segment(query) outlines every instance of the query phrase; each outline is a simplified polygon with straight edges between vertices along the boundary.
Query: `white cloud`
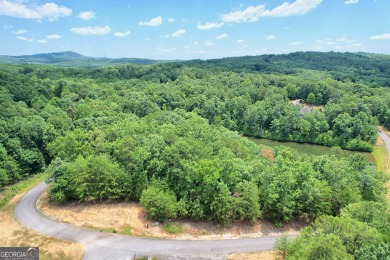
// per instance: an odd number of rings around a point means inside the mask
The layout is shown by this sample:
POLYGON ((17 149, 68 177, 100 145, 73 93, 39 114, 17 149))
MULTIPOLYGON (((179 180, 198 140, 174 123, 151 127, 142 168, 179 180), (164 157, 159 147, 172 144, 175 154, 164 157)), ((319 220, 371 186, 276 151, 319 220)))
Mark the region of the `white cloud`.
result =
POLYGON ((214 45, 212 41, 208 40, 204 42, 204 45, 207 46, 213 46, 214 45))
POLYGON ((166 49, 167 48, 157 47, 156 49, 162 52, 173 52, 177 49, 176 48, 166 49))
POLYGON ((37 41, 39 42, 37 43, 48 43, 48 40, 46 39, 42 39, 37 41))
POLYGON ((297 1, 291 3, 287 2, 285 2, 279 6, 278 6, 271 10, 266 12, 264 15, 267 16, 281 17, 286 16, 301 15, 305 14, 309 11, 317 7, 324 0, 295 0, 297 1))
POLYGON ((275 39, 275 36, 273 35, 269 35, 264 39, 268 40, 272 40, 275 39))
MULTIPOLYGON (((336 49, 345 50, 355 51, 359 50, 361 51, 364 46, 356 40, 355 39, 351 39, 343 35, 342 37, 336 38, 329 38, 321 39, 317 40, 317 45, 314 46, 315 49, 321 51, 332 50, 336 49)), ((389 40, 390 38, 390 33, 389 35, 389 40)))
POLYGON ((24 41, 32 42, 33 40, 33 39, 21 36, 17 36, 17 39, 24 41))
POLYGON ((125 31, 127 32, 118 32, 114 33, 114 36, 119 37, 125 37, 129 35, 130 35, 131 32, 129 31, 125 31))
POLYGON ((2 0, 0 3, 0 15, 4 15, 17 18, 30 19, 41 20, 47 17, 51 21, 57 20, 61 17, 69 16, 72 14, 72 10, 66 7, 58 5, 54 3, 46 3, 42 5, 34 6, 27 6, 25 1, 21 1, 11 2, 7 0, 2 0))
POLYGON ((347 42, 350 40, 348 38, 343 36, 344 37, 341 37, 337 39, 336 40, 336 41, 341 42, 347 42))
POLYGON ((171 23, 172 23, 176 20, 173 18, 168 18, 168 22, 171 23))
POLYGON ((95 18, 95 12, 91 11, 83 11, 85 12, 80 12, 78 16, 77 17, 83 20, 90 20, 95 18))
POLYGON ((12 29, 12 25, 6 24, 3 25, 4 30, 7 30, 12 29))
POLYGON ((87 26, 89 27, 84 27, 72 28, 71 31, 77 34, 85 36, 92 35, 105 35, 111 32, 111 28, 109 26, 99 27, 96 26, 94 27, 87 26))
POLYGON ((53 34, 51 35, 47 35, 47 39, 52 40, 54 40, 62 38, 62 36, 57 34, 53 34))
POLYGON ((390 33, 384 33, 386 34, 378 35, 371 36, 370 40, 389 40, 390 38, 390 33))
POLYGON ((219 23, 214 23, 206 22, 208 23, 201 25, 203 24, 198 24, 197 27, 199 30, 209 30, 215 28, 219 28, 224 24, 223 22, 219 23))
POLYGON ((238 42, 236 43, 243 43, 245 41, 241 39, 236 41, 238 42))
POLYGON ((195 54, 203 54, 206 52, 203 50, 198 50, 193 52, 195 54))
POLYGON ((172 36, 170 37, 175 37, 175 38, 183 36, 181 35, 187 32, 185 31, 187 30, 181 29, 179 30, 178 30, 170 35, 172 36))
POLYGON ((339 42, 351 43, 356 42, 356 40, 350 39, 344 36, 343 37, 337 38, 336 41, 339 42))
POLYGON ((37 7, 36 9, 43 17, 47 17, 50 21, 55 21, 59 19, 60 17, 69 16, 72 14, 72 10, 63 6, 58 6, 57 4, 53 3, 44 3, 46 4, 37 7))
POLYGON ((217 36, 217 39, 223 39, 228 38, 228 34, 224 34, 217 36))
POLYGON ((300 45, 303 43, 300 41, 294 41, 296 42, 292 42, 289 44, 296 46, 300 45))
POLYGON ((276 7, 271 10, 266 9, 265 5, 261 4, 256 6, 251 6, 243 10, 236 11, 225 14, 222 15, 222 21, 227 22, 253 22, 257 21, 262 17, 270 16, 274 17, 278 17, 298 15, 302 15, 315 8, 324 0, 295 0, 293 3, 286 2, 276 7))
POLYGON ((11 33, 17 34, 20 35, 18 34, 23 34, 29 32, 27 30, 23 29, 22 30, 18 30, 11 33))
POLYGON ((348 4, 355 4, 359 2, 359 0, 347 0, 343 3, 348 4))
POLYGON ((252 22, 256 21, 266 12, 265 5, 259 5, 257 6, 251 6, 246 9, 242 11, 236 11, 225 14, 222 15, 222 21, 227 22, 252 22))
POLYGON ((141 21, 139 24, 139 25, 144 26, 158 26, 162 24, 162 17, 160 16, 153 18, 146 22, 145 21, 141 21))
POLYGON ((12 2, 6 1, 8 0, 4 0, 0 2, 0 15, 4 15, 13 17, 17 18, 34 19, 42 19, 42 15, 35 10, 31 8, 28 7, 22 3, 12 2))
POLYGON ((333 45, 345 43, 352 43, 356 42, 356 40, 350 39, 344 36, 336 39, 331 38, 321 39, 317 40, 317 44, 326 45, 333 45))

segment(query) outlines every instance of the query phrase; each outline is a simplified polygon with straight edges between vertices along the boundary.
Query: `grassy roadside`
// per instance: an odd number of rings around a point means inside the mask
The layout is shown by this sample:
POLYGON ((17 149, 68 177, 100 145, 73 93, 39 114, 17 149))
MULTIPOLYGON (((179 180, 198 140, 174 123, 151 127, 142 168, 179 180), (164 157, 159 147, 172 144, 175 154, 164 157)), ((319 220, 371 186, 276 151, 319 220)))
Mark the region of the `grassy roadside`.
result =
POLYGON ((6 187, 2 190, 0 192, 0 209, 4 207, 10 206, 13 204, 11 203, 7 204, 16 197, 17 194, 18 199, 20 197, 26 192, 33 187, 47 178, 47 174, 43 173, 41 173, 30 177, 20 182, 6 187))
MULTIPOLYGON (((390 158, 389 153, 386 148, 384 141, 379 137, 377 142, 372 153, 374 157, 377 170, 380 171, 384 172, 386 174, 390 175, 390 158)), ((387 194, 387 198, 390 203, 390 181, 389 181, 385 183, 385 187, 386 187, 388 191, 387 194)), ((382 127, 378 128, 386 133, 389 137, 390 135, 390 131, 387 130, 382 127)))
POLYGON ((382 139, 380 137, 377 143, 374 147, 372 154, 374 156, 375 160, 375 164, 378 171, 381 171, 385 173, 390 174, 390 160, 388 152, 386 148, 382 139))
POLYGON ((83 255, 84 249, 82 245, 68 242, 44 236, 36 232, 29 230, 17 222, 14 217, 14 210, 17 203, 22 196, 29 190, 47 177, 45 174, 39 174, 22 181, 17 184, 5 188, 0 194, 0 246, 27 246, 25 247, 35 246, 40 248, 40 259, 81 259, 83 255))

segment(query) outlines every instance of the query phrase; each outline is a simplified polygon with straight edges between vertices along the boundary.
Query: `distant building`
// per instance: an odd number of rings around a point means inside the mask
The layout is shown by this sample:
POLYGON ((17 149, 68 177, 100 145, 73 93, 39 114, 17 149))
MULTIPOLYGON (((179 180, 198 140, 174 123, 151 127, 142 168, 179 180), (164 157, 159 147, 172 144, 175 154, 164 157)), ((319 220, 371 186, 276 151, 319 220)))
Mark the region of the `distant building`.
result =
POLYGON ((313 111, 313 107, 311 106, 304 105, 300 110, 300 113, 303 114, 309 113, 313 111))
POLYGON ((300 99, 295 100, 291 101, 290 100, 290 104, 298 106, 301 106, 300 112, 302 116, 303 115, 311 112, 314 110, 313 106, 304 105, 302 104, 300 99))

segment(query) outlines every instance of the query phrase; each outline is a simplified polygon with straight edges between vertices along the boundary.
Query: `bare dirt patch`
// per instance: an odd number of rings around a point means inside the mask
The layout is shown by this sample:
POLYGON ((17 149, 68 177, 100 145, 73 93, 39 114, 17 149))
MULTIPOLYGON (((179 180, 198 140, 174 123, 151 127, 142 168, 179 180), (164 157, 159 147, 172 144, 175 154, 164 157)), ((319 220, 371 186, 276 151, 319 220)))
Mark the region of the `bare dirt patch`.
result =
POLYGON ((265 158, 270 160, 274 160, 275 159, 273 150, 271 149, 266 148, 262 148, 260 151, 261 155, 265 158))
POLYGON ((241 223, 237 223, 230 227, 221 227, 208 222, 178 221, 168 222, 179 232, 169 232, 170 228, 166 228, 167 223, 158 224, 148 219, 142 208, 137 203, 127 202, 122 202, 118 203, 112 202, 86 203, 69 203, 62 205, 57 205, 53 204, 48 201, 47 193, 44 193, 38 202, 38 208, 44 214, 59 221, 69 223, 76 226, 107 232, 147 237, 178 239, 205 240, 217 239, 250 238, 282 234, 283 233, 296 234, 301 229, 309 223, 302 221, 296 221, 285 224, 284 228, 277 228, 273 227, 272 223, 267 221, 259 221, 255 224, 241 223))

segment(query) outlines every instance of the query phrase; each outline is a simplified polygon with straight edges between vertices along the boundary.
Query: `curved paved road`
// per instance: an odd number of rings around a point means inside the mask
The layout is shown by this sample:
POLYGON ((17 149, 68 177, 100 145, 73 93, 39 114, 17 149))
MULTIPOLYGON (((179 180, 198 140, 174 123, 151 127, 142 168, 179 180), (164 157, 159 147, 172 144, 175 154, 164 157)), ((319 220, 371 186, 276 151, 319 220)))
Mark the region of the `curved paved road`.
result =
POLYGON ((44 182, 42 182, 24 195, 16 207, 15 212, 16 219, 22 224, 31 229, 48 236, 64 240, 85 244, 86 248, 84 255, 84 259, 132 259, 135 253, 139 256, 153 256, 163 259, 222 259, 224 255, 237 252, 248 252, 266 250, 271 250, 275 241, 278 237, 277 236, 249 239, 209 240, 211 241, 195 240, 164 240, 124 236, 93 231, 58 222, 43 215, 36 209, 36 203, 39 197, 48 187, 44 182))
MULTIPOLYGON (((19 202, 15 210, 16 219, 25 226, 48 236, 79 243, 86 244, 84 259, 132 259, 135 253, 139 256, 147 255, 157 257, 161 259, 222 259, 224 255, 237 252, 246 252, 266 250, 271 250, 277 237, 267 237, 252 239, 240 239, 201 241, 181 240, 162 240, 131 237, 97 232, 84 229, 55 221, 41 214, 36 207, 36 203, 39 197, 47 188, 46 184, 42 182, 27 193, 19 202)), ((383 132, 378 132, 386 144, 387 149, 390 155, 390 138, 383 132)))

